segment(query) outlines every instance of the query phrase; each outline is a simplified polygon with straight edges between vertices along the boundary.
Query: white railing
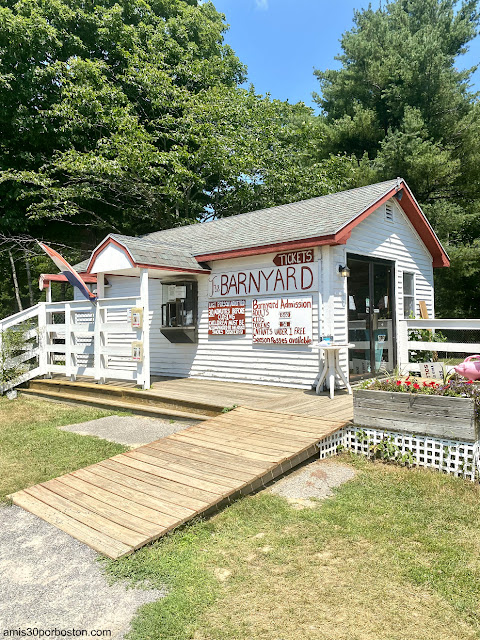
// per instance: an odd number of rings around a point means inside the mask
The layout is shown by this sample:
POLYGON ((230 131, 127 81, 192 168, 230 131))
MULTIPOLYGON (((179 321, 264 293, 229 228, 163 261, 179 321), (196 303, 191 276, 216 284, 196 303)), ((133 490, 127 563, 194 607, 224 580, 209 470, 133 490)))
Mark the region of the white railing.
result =
POLYGON ((413 319, 399 321, 398 349, 399 359, 399 366, 401 371, 405 370, 409 364, 409 351, 442 352, 449 353, 472 354, 480 354, 480 342, 446 342, 435 339, 435 333, 443 330, 454 331, 476 331, 480 332, 480 319, 433 319, 429 320, 413 319), (426 330, 431 331, 432 340, 410 340, 410 333, 416 330, 426 330))
POLYGON ((38 328, 38 321, 41 305, 38 304, 18 313, 8 317, 0 321, 0 349, 2 349, 2 343, 5 331, 18 329, 23 331, 24 346, 20 349, 24 352, 12 357, 3 363, 6 368, 14 368, 18 367, 23 371, 13 380, 9 380, 4 382, 0 382, 0 393, 3 393, 28 380, 41 374, 42 372, 40 365, 40 338, 38 328))
POLYGON ((17 326, 29 321, 32 325, 25 337, 36 337, 36 343, 15 359, 23 362, 35 358, 39 359, 35 366, 15 380, 0 389, 2 392, 34 377, 42 375, 63 374, 72 380, 81 375, 90 376, 100 383, 104 383, 107 378, 134 381, 145 388, 150 386, 149 350, 144 345, 144 360, 137 362, 132 359, 132 341, 138 341, 148 345, 149 337, 148 307, 142 328, 131 328, 130 311, 132 307, 146 307, 138 296, 127 297, 98 299, 95 305, 87 301, 52 302, 40 303, 31 308, 0 321, 0 331, 17 326))

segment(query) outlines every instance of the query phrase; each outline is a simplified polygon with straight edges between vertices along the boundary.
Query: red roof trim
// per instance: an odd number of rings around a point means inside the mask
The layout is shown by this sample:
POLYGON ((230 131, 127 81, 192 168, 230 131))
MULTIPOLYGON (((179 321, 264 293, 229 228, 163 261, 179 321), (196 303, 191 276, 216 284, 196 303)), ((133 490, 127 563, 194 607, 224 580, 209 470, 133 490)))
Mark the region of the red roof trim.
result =
POLYGON ((450 263, 449 259, 428 221, 424 215, 410 190, 402 179, 398 186, 393 188, 377 201, 365 210, 345 226, 338 232, 337 237, 345 242, 350 236, 353 229, 376 209, 391 198, 403 188, 403 194, 401 200, 397 201, 429 252, 432 257, 432 264, 434 268, 439 267, 449 267, 450 263))
POLYGON ((390 190, 361 213, 353 220, 348 223, 336 234, 316 237, 308 239, 285 242, 207 254, 195 255, 198 262, 250 256, 280 251, 303 249, 315 246, 345 244, 350 237, 352 231, 355 227, 380 206, 394 196, 399 190, 403 188, 403 196, 399 204, 405 213, 431 255, 433 267, 450 267, 450 261, 433 230, 421 210, 406 183, 402 179, 398 185, 390 190))
POLYGON ((139 268, 145 268, 155 270, 161 270, 178 272, 187 273, 203 273, 207 274, 212 271, 209 269, 205 269, 201 268, 197 269, 191 268, 184 268, 167 266, 163 266, 144 264, 136 263, 135 266, 139 268))
MULTIPOLYGON (((39 285, 42 290, 49 287, 51 282, 68 282, 67 278, 62 274, 41 274, 39 281, 39 285)), ((79 273, 83 281, 87 284, 93 284, 97 283, 97 276, 93 274, 79 273)))
POLYGON ((271 253, 274 251, 284 251, 297 250, 309 248, 316 246, 340 244, 343 244, 343 241, 338 241, 335 235, 329 235, 300 240, 290 241, 281 243, 277 243, 242 249, 238 249, 215 253, 195 255, 197 262, 204 262, 232 258, 271 253))
POLYGON ((126 247, 111 237, 108 237, 93 253, 89 261, 87 272, 89 275, 97 257, 108 245, 113 244, 122 250, 126 255, 133 268, 142 268, 160 270, 171 271, 185 273, 208 273, 211 271, 199 267, 198 269, 192 268, 186 268, 166 266, 153 265, 140 263, 136 263, 126 247))
POLYGON ((116 246, 122 250, 126 255, 132 266, 132 268, 136 266, 134 261, 126 247, 111 237, 107 237, 105 241, 101 243, 93 253, 88 263, 87 272, 90 273, 93 266, 97 257, 108 245, 112 244, 116 246))

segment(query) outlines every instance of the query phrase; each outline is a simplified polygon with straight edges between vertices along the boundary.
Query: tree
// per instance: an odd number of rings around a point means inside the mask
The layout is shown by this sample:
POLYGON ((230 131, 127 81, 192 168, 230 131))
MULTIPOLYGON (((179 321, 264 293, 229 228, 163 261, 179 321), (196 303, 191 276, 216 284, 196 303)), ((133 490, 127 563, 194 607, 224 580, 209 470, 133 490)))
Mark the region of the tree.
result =
POLYGON ((328 131, 325 150, 330 153, 346 152, 355 154, 364 172, 366 182, 402 175, 409 183, 450 254, 453 269, 436 271, 437 307, 442 314, 480 315, 480 302, 478 244, 480 236, 480 105, 477 94, 471 92, 469 83, 473 69, 459 70, 456 64, 476 34, 479 22, 478 0, 395 0, 376 10, 370 8, 355 12, 353 29, 343 35, 341 42, 343 53, 336 58, 343 64, 339 70, 315 71, 322 91, 315 98, 322 109, 328 131), (456 296, 450 295, 454 277, 456 296))
MULTIPOLYGON (((343 154, 313 158, 308 153, 308 135, 317 125, 311 109, 302 104, 289 105, 241 88, 247 70, 223 40, 227 25, 211 3, 193 0, 98 0, 94 3, 81 0, 0 0, 0 272, 8 275, 0 285, 0 314, 13 311, 13 293, 8 252, 15 258, 17 308, 30 299, 29 277, 23 251, 34 252, 35 237, 54 243, 71 259, 82 257, 108 233, 114 231, 132 235, 316 195, 349 186, 356 162, 343 154)), ((35 257, 29 265, 33 278, 45 261, 35 257)))

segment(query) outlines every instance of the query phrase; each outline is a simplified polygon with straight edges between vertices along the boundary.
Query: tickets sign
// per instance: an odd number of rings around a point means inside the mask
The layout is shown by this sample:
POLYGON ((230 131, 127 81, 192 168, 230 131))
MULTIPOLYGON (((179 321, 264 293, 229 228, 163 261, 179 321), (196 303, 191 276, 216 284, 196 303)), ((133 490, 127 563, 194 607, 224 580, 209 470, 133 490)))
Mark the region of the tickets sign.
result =
POLYGON ((312 296, 292 298, 288 297, 277 298, 253 299, 252 304, 252 338, 253 344, 304 345, 311 344, 313 338, 312 333, 312 296))
POLYGON ((245 314, 246 300, 231 300, 225 301, 220 300, 213 302, 209 302, 208 309, 208 335, 245 335, 245 314))
POLYGON ((273 262, 276 266, 282 266, 298 264, 309 263, 314 261, 314 249, 307 249, 309 250, 304 250, 282 253, 278 254, 274 257, 273 262))

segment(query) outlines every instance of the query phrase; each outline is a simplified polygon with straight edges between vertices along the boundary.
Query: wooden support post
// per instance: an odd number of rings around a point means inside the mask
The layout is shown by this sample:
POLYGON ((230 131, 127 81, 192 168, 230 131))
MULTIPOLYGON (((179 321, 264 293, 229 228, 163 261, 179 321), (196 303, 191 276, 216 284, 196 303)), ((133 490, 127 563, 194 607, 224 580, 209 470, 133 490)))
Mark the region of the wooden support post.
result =
POLYGON ((139 368, 141 372, 137 383, 142 384, 144 389, 150 389, 150 328, 149 305, 149 292, 148 269, 141 269, 140 280, 140 292, 141 304, 143 308, 143 322, 141 334, 141 340, 143 344, 143 360, 139 368))
POLYGON ((47 285, 46 290, 46 301, 47 303, 51 303, 52 301, 52 284, 50 281, 47 285))

